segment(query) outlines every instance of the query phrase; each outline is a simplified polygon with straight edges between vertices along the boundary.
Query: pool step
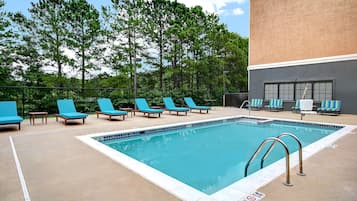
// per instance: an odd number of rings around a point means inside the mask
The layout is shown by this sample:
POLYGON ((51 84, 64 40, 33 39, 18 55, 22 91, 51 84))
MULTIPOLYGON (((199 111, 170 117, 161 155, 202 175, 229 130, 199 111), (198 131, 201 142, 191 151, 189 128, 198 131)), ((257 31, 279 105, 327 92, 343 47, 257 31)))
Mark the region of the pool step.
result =
POLYGON ((266 124, 272 122, 273 120, 268 119, 252 118, 242 118, 237 121, 238 123, 251 124, 255 125, 266 124))

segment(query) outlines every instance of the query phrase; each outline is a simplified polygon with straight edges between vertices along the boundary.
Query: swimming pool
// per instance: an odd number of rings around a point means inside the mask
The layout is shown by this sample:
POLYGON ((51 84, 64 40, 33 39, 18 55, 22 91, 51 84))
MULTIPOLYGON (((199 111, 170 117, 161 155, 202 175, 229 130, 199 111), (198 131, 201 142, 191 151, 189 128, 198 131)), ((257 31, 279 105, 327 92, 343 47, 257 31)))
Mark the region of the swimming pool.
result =
MULTIPOLYGON (((133 170, 145 177, 159 178, 159 180, 166 180, 166 186, 171 182, 184 183, 170 188, 162 187, 178 196, 177 189, 183 189, 187 192, 194 192, 198 197, 203 196, 213 197, 225 190, 227 186, 233 186, 244 177, 244 168, 246 163, 262 141, 268 137, 276 136, 284 132, 292 133, 300 139, 304 147, 344 128, 339 126, 305 123, 258 118, 234 117, 201 122, 130 131, 118 133, 100 134, 90 136, 96 146, 110 151, 113 156, 109 156, 118 161, 112 154, 121 156, 119 162, 129 167, 135 166, 133 170)), ((264 164, 265 167, 279 160, 283 160, 284 154, 282 147, 276 146, 264 164)), ((283 140, 288 146, 291 154, 298 149, 296 142, 291 139, 287 138, 283 140)), ((249 171, 250 175, 259 170, 259 159, 251 164, 249 171)), ((164 181, 152 181, 157 184, 164 181)))

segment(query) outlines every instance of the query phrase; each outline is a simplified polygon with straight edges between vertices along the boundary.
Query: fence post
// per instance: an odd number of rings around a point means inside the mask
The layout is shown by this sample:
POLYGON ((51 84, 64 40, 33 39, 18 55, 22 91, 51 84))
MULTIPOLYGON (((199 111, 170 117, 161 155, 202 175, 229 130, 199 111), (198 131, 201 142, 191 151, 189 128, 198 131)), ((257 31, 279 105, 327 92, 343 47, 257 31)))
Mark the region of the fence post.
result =
POLYGON ((25 88, 23 85, 22 90, 23 88, 22 93, 22 115, 25 119, 25 110, 24 112, 25 108, 24 109, 25 105, 25 88))

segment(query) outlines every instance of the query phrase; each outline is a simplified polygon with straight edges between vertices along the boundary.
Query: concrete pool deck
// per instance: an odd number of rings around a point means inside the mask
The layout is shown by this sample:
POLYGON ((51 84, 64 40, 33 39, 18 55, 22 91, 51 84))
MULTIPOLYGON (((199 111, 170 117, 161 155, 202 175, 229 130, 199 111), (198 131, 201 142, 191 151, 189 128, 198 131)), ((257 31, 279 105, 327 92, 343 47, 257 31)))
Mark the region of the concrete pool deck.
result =
MULTIPOLYGON (((56 123, 54 118, 50 118, 47 125, 38 123, 34 126, 30 125, 29 120, 24 121, 21 131, 17 131, 15 126, 0 126, 0 201, 19 201, 24 199, 10 143, 8 136, 12 137, 22 169, 31 200, 36 201, 56 201, 71 200, 75 201, 102 200, 109 201, 113 200, 130 201, 142 200, 163 201, 180 200, 172 195, 153 184, 76 139, 75 136, 84 135, 101 132, 118 131, 129 129, 201 120, 236 115, 247 115, 249 111, 232 108, 225 108, 217 107, 208 114, 191 113, 187 116, 168 115, 166 111, 162 118, 145 118, 140 113, 135 117, 130 117, 123 121, 107 121, 104 117, 97 119, 95 115, 90 115, 84 125, 78 123, 65 126, 61 123, 56 123)), ((283 175, 258 190, 266 194, 265 200, 355 200, 357 196, 357 154, 357 145, 357 130, 339 140, 332 146, 324 149, 304 162, 306 177, 295 176, 295 167, 292 171, 292 179, 293 187, 286 187, 281 184, 284 179, 283 175)), ((320 115, 309 115, 304 117, 304 120, 331 123, 357 125, 357 115, 324 116, 320 115)), ((250 115, 299 120, 300 115, 289 112, 276 112, 252 111, 250 115)))

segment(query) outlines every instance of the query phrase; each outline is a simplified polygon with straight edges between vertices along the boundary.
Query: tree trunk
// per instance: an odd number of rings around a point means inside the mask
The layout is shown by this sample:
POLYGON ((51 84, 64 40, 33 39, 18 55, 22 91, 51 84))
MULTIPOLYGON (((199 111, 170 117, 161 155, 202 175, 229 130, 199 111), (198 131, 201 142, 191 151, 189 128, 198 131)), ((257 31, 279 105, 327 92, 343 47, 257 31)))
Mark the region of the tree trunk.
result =
POLYGON ((85 83, 85 57, 84 40, 84 22, 82 21, 81 31, 82 35, 81 42, 82 43, 81 46, 81 61, 82 59, 81 63, 82 79, 82 93, 84 93, 85 83))
POLYGON ((174 89, 178 88, 178 80, 176 71, 177 69, 177 51, 176 47, 177 49, 176 40, 174 43, 174 55, 172 63, 173 71, 173 81, 174 89))
POLYGON ((82 67, 81 69, 82 71, 82 93, 84 93, 85 83, 85 56, 84 49, 82 46, 81 50, 82 48, 81 52, 82 50, 81 54, 83 55, 81 55, 82 59, 82 65, 81 63, 82 67))
POLYGON ((159 57, 160 61, 159 68, 160 89, 162 89, 163 85, 163 33, 162 33, 163 31, 160 23, 159 41, 159 49, 160 53, 159 57))
POLYGON ((131 86, 129 86, 131 90, 133 87, 133 62, 132 47, 131 43, 132 39, 131 36, 131 32, 129 28, 128 33, 128 37, 129 53, 129 64, 130 80, 129 85, 131 86))
POLYGON ((56 33, 56 58, 58 70, 58 77, 59 83, 59 87, 63 87, 62 78, 62 66, 60 58, 60 52, 59 41, 60 41, 58 33, 56 33))

